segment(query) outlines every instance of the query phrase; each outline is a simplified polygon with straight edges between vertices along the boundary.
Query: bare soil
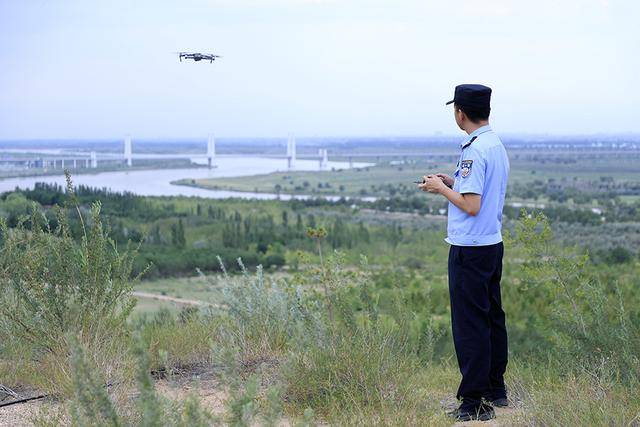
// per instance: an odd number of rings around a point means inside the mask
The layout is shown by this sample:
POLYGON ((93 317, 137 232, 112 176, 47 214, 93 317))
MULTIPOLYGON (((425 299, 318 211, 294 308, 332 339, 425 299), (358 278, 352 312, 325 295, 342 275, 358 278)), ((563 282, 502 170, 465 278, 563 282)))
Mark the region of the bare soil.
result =
POLYGON ((146 292, 135 291, 131 294, 136 297, 142 298, 155 299, 155 300, 173 302, 181 305, 200 306, 216 306, 218 305, 207 302, 198 300, 180 298, 164 295, 146 292))

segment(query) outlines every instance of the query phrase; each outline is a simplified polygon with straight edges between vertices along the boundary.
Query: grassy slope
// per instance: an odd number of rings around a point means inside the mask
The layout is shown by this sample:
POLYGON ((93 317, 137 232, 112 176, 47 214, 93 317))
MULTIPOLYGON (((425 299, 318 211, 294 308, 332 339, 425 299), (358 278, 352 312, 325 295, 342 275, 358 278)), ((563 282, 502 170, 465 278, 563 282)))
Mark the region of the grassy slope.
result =
MULTIPOLYGON (((339 425, 361 424, 414 425, 452 425, 443 415, 443 406, 455 404, 453 396, 459 378, 452 349, 445 347, 447 356, 419 365, 410 364, 411 358, 398 360, 394 349, 382 359, 376 359, 380 350, 378 343, 387 343, 387 337, 372 337, 376 340, 371 347, 368 341, 355 339, 353 353, 350 346, 340 348, 337 359, 329 352, 318 356, 304 353, 297 366, 299 376, 291 378, 287 359, 292 353, 305 351, 292 344, 284 349, 260 347, 268 335, 256 337, 252 335, 264 319, 250 312, 249 322, 236 330, 226 327, 220 331, 246 335, 239 343, 247 343, 246 352, 239 355, 244 379, 257 372, 267 371, 264 384, 270 384, 287 374, 287 386, 292 390, 283 404, 287 418, 298 421, 308 402, 314 402, 317 420, 339 425), (326 383, 341 386, 344 393, 335 395, 335 400, 324 399, 321 386, 326 383), (388 396, 380 403, 366 404, 367 399, 388 396), (305 389, 309 391, 315 400, 306 399, 305 389), (406 390, 396 390, 393 386, 402 386, 406 390), (290 400, 291 396, 299 397, 299 401, 290 400), (383 374, 383 370, 391 370, 391 374, 383 374), (407 363, 398 368, 394 364, 407 363)), ((626 425, 640 413, 640 399, 628 387, 616 381, 614 373, 586 371, 562 377, 556 367, 542 363, 530 364, 522 354, 512 359, 508 373, 508 384, 518 410, 498 419, 505 425, 626 425)), ((359 247, 353 250, 371 253, 376 265, 383 264, 390 275, 387 287, 382 287, 380 306, 388 309, 390 302, 383 299, 399 292, 400 288, 407 286, 404 276, 395 276, 398 262, 413 254, 425 262, 413 280, 416 286, 411 292, 431 287, 431 299, 440 320, 447 321, 446 278, 446 247, 441 240, 440 231, 423 231, 405 235, 411 238, 395 247, 380 239, 371 248, 359 247)), ((192 320, 150 324, 144 329, 155 368, 160 362, 160 350, 166 353, 167 365, 179 371, 194 364, 211 363, 206 369, 217 373, 219 366, 210 360, 212 349, 221 348, 229 344, 207 317, 192 320)), ((214 286, 200 278, 184 278, 141 283, 137 289, 180 297, 218 301, 217 278, 213 279, 214 286)), ((513 303, 518 300, 534 297, 507 291, 516 284, 515 269, 520 269, 523 255, 510 251, 505 261, 505 302, 513 303)), ((631 283, 637 276, 638 263, 611 270, 612 280, 607 282, 631 283)), ((10 378, 11 370, 0 363, 0 377, 10 378)), ((242 395, 227 401, 229 408, 242 399, 242 395)), ((512 319, 523 316, 526 310, 519 313, 509 310, 512 319)), ((153 310, 153 306, 143 301, 141 311, 153 310)), ((430 222, 422 217, 419 227, 427 228, 430 222)), ((277 209, 276 203, 267 203, 266 209, 277 209)), ((243 202, 236 202, 239 209, 250 205, 243 202)), ((266 400, 262 396, 256 399, 264 406, 266 400)), ((274 321, 272 327, 277 328, 280 322, 274 321)), ((389 221, 376 215, 376 220, 389 221)), ((630 295, 628 301, 638 297, 630 295)))
MULTIPOLYGON (((526 355, 512 357, 507 372, 507 378, 512 406, 509 411, 499 411, 497 419, 488 425, 556 425, 571 426, 594 425, 625 425, 640 414, 640 398, 624 385, 599 372, 587 371, 567 376, 561 374, 556 365, 528 361, 526 355)), ((444 415, 444 410, 456 406, 454 392, 460 378, 454 359, 445 357, 429 364, 420 366, 406 365, 396 371, 410 392, 394 391, 394 397, 372 406, 361 404, 362 395, 352 395, 353 403, 348 400, 314 400, 315 420, 338 425, 426 425, 445 426, 453 424, 444 415)), ((354 351, 338 347, 337 351, 347 351, 340 363, 317 356, 310 360, 306 359, 300 373, 309 368, 307 375, 294 378, 286 377, 293 394, 304 392, 311 382, 316 386, 326 380, 326 376, 343 373, 343 369, 352 372, 369 387, 369 381, 388 381, 376 373, 378 360, 357 352, 360 341, 356 340, 354 351), (355 365, 361 364, 372 369, 370 378, 355 365)), ((163 332, 158 345, 167 351, 170 359, 180 366, 187 364, 193 358, 202 358, 203 349, 197 350, 203 332, 198 326, 194 331, 188 324, 172 332, 163 332)), ((178 295, 185 294, 184 288, 196 285, 201 279, 183 279, 142 284, 140 288, 148 290, 161 290, 178 295)), ((302 414, 307 404, 303 401, 285 401, 283 408, 288 422, 302 421, 302 414)), ((259 373, 268 385, 281 375, 288 375, 285 367, 275 365, 259 373)), ((508 259, 505 271, 510 277, 510 271, 521 263, 516 259, 508 259)), ((245 396, 246 390, 227 401, 227 410, 245 396)), ((274 361, 285 356, 267 352, 274 361)), ((349 381, 349 377, 336 377, 332 382, 349 381)), ((427 283, 435 283, 434 278, 423 277, 427 283)), ((248 368, 243 375, 250 376, 254 368, 248 368)), ((202 390, 203 395, 210 395, 215 390, 202 390)), ((372 389, 364 389, 359 392, 375 394, 372 389)), ((250 359, 257 355, 244 355, 250 359)), ((505 283, 508 287, 511 281, 507 279, 505 283)))

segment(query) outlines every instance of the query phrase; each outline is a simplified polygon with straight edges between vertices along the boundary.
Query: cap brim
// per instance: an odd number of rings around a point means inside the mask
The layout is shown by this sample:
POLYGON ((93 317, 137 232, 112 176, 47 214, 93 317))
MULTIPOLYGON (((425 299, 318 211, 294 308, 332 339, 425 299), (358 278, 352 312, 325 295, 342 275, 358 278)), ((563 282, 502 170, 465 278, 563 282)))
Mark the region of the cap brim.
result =
POLYGON ((444 105, 448 105, 454 103, 454 100, 452 100, 448 102, 444 105))

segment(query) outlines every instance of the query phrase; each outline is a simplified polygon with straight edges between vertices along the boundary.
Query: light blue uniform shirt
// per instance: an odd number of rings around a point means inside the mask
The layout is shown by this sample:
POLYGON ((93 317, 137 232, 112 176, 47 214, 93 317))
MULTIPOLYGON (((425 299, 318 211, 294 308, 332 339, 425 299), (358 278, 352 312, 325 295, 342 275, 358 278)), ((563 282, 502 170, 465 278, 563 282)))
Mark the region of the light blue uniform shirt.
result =
POLYGON ((502 225, 502 215, 510 166, 506 151, 498 136, 487 125, 479 128, 468 136, 461 144, 462 151, 454 176, 455 181, 453 189, 461 194, 472 193, 481 195, 481 204, 479 212, 476 216, 469 215, 450 202, 448 208, 448 235, 445 241, 452 245, 461 246, 479 246, 496 244, 502 241, 501 229, 502 225))

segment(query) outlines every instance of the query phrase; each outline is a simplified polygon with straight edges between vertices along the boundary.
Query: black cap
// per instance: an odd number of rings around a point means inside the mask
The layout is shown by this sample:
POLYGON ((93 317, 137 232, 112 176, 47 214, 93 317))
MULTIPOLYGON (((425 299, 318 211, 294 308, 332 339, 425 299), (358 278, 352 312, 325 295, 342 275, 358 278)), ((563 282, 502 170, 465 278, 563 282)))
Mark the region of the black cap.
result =
POLYGON ((445 104, 448 105, 455 102, 456 105, 475 110, 483 110, 490 109, 490 100, 492 89, 486 86, 477 84, 462 84, 455 87, 454 99, 445 104))

